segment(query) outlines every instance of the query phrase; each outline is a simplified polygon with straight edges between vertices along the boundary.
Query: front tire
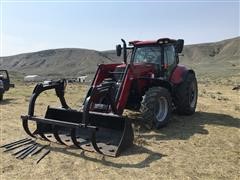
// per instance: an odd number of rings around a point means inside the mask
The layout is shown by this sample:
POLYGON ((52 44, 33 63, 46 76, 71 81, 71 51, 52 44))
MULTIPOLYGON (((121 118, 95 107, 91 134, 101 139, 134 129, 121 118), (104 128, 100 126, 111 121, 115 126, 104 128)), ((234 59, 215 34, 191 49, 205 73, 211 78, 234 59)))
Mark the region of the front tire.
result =
POLYGON ((166 125, 169 121, 171 116, 172 108, 172 103, 171 96, 169 92, 166 88, 160 87, 152 87, 147 91, 143 97, 141 104, 140 112, 142 113, 142 122, 143 120, 145 126, 149 129, 155 128, 158 129, 166 125))
POLYGON ((188 73, 186 78, 184 82, 177 87, 175 96, 175 100, 176 112, 180 115, 191 115, 195 113, 196 105, 197 105, 198 91, 197 81, 195 75, 192 73, 188 73))

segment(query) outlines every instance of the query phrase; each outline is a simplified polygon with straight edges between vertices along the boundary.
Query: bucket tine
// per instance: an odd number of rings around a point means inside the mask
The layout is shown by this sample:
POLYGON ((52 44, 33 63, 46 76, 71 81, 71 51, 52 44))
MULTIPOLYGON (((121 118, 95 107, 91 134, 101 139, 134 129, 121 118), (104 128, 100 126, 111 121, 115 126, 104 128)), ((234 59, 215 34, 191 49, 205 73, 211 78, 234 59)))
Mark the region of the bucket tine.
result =
POLYGON ((77 142, 76 133, 76 129, 73 128, 71 131, 71 138, 74 145, 80 149, 82 149, 82 150, 84 149, 80 146, 78 140, 77 142))
POLYGON ((25 158, 34 151, 37 147, 36 143, 32 148, 31 148, 25 153, 21 156, 18 158, 23 159, 25 158))
POLYGON ((42 150, 43 149, 47 147, 47 145, 43 145, 45 146, 40 146, 37 150, 30 155, 31 156, 35 155, 41 152, 42 150))
POLYGON ((8 148, 2 152, 7 152, 18 148, 29 144, 31 144, 35 141, 30 141, 25 143, 12 147, 8 148))
POLYGON ((120 152, 133 144, 133 131, 130 120, 123 117, 119 115, 108 113, 95 112, 89 111, 88 116, 87 124, 83 123, 83 112, 79 111, 72 110, 60 108, 55 108, 49 107, 46 113, 45 118, 41 118, 32 116, 28 116, 29 120, 37 121, 37 134, 52 142, 56 142, 70 146, 74 145, 78 148, 83 150, 93 152, 97 152, 101 154, 114 157, 118 156, 120 152))
POLYGON ((50 153, 50 150, 46 150, 36 162, 37 165, 46 155, 50 153))
POLYGON ((4 147, 5 148, 9 148, 17 145, 20 144, 24 143, 28 141, 32 141, 30 140, 32 139, 27 138, 11 143, 1 146, 1 148, 4 147))
POLYGON ((55 135, 55 137, 58 141, 58 142, 67 146, 73 146, 74 144, 71 138, 71 128, 65 128, 67 129, 62 130, 64 129, 60 129, 55 135), (58 138, 60 139, 57 139, 58 138))
POLYGON ((97 127, 93 129, 88 129, 89 132, 88 137, 90 137, 90 144, 84 144, 82 145, 77 142, 76 137, 76 133, 75 135, 73 130, 72 133, 72 138, 74 143, 77 147, 81 146, 80 147, 87 151, 94 151, 104 155, 115 157, 119 155, 120 152, 133 144, 133 131, 130 120, 126 119, 121 116, 109 114, 95 113, 91 112, 89 115, 90 122, 97 127))
POLYGON ((120 152, 133 145, 134 136, 132 127, 131 123, 129 119, 126 119, 124 127, 123 134, 121 138, 121 140, 118 146, 117 151, 115 155, 116 156, 117 156, 121 153, 120 152))
POLYGON ((49 141, 45 136, 44 134, 38 131, 38 129, 37 129, 32 133, 29 128, 28 123, 28 119, 23 116, 21 116, 22 120, 22 125, 25 132, 30 136, 34 138, 37 138, 36 134, 37 135, 38 135, 43 139, 47 141, 49 141))
POLYGON ((16 155, 23 152, 24 151, 28 149, 34 145, 30 145, 28 146, 23 148, 13 153, 12 154, 12 155, 16 155))
POLYGON ((96 130, 93 130, 92 133, 91 138, 91 142, 93 147, 96 151, 97 152, 101 154, 103 154, 103 153, 99 148, 96 141, 96 130))
POLYGON ((39 134, 41 138, 47 141, 51 141, 45 136, 45 134, 40 132, 37 134, 39 134))
POLYGON ((44 136, 49 140, 47 141, 52 142, 56 143, 57 141, 54 136, 53 132, 48 132, 50 133, 44 133, 44 136))
POLYGON ((58 126, 54 126, 53 129, 53 134, 56 140, 61 144, 66 145, 62 140, 59 135, 59 127, 58 126))
POLYGON ((36 138, 36 137, 30 130, 28 126, 28 119, 26 119, 22 118, 22 125, 26 133, 30 136, 34 138, 36 138))
POLYGON ((32 149, 32 148, 36 146, 37 143, 32 144, 31 146, 29 146, 20 153, 17 153, 19 154, 15 157, 18 158, 19 158, 27 153, 28 153, 28 151, 32 149))

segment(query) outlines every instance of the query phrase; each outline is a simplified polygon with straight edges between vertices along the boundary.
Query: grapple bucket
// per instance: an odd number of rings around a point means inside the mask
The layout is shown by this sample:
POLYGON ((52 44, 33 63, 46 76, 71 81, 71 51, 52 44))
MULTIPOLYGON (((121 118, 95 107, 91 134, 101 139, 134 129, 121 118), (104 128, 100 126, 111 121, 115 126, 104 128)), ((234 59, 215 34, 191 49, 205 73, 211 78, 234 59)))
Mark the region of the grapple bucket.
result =
POLYGON ((131 124, 129 120, 117 115, 102 113, 93 112, 89 112, 89 125, 85 126, 82 122, 83 112, 82 112, 60 108, 52 108, 48 107, 45 118, 34 117, 28 116, 22 116, 23 124, 24 128, 29 135, 29 131, 33 137, 38 134, 44 139, 50 141, 56 142, 70 146, 74 145, 79 148, 88 151, 95 151, 102 154, 115 157, 118 156, 121 151, 132 145, 133 141, 133 132, 131 124), (35 132, 31 133, 29 130, 27 120, 32 120, 37 122, 37 128, 35 132))
MULTIPOLYGON (((21 117, 23 123, 23 127, 27 134, 33 137, 39 137, 45 140, 56 142, 69 146, 73 146, 74 145, 79 148, 88 151, 95 151, 101 154, 116 157, 123 150, 132 145, 134 136, 130 120, 126 119, 122 116, 111 113, 90 111, 90 107, 93 102, 94 96, 86 99, 83 111, 78 111, 70 109, 66 103, 64 97, 64 81, 58 81, 45 84, 41 83, 36 86, 31 97, 29 106, 28 115, 22 116, 21 117), (34 116, 34 112, 35 102, 40 93, 50 89, 55 89, 63 108, 56 108, 48 107, 44 118, 34 116), (29 120, 36 121, 37 126, 36 130, 32 131, 30 130, 28 122, 29 120)), ((95 94, 99 95, 100 90, 96 89, 95 94)), ((103 90, 103 88, 99 89, 103 90)), ((107 91, 100 91, 105 92, 107 91)))

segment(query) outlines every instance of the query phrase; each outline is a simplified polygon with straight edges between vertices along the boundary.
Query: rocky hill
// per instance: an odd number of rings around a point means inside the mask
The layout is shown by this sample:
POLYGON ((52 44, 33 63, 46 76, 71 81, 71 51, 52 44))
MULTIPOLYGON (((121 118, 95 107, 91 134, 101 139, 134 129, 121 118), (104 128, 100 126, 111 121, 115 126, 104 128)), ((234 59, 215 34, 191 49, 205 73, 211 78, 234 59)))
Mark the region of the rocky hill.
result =
POLYGON ((238 76, 240 75, 240 37, 235 38, 212 43, 197 44, 184 46, 185 47, 183 51, 184 56, 180 57, 180 61, 184 64, 188 64, 192 68, 196 69, 197 73, 201 76, 221 77, 238 76))

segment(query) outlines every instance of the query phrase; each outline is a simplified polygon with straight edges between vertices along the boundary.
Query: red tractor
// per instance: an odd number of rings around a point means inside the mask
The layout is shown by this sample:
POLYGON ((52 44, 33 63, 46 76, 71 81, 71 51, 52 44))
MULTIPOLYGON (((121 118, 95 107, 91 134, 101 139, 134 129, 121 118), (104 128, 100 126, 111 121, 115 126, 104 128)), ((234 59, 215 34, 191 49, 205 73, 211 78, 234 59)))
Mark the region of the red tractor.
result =
POLYGON ((64 91, 66 84, 64 80, 38 84, 35 88, 29 106, 28 115, 22 116, 23 126, 26 132, 33 137, 39 136, 43 139, 53 141, 53 136, 59 143, 68 145, 73 143, 79 148, 89 151, 96 151, 102 154, 112 156, 116 156, 121 151, 129 146, 133 143, 133 132, 130 120, 122 116, 124 109, 129 109, 142 112, 142 120, 148 128, 160 128, 166 125, 169 121, 173 110, 182 115, 190 115, 195 112, 197 101, 197 82, 194 71, 178 64, 179 60, 178 54, 182 52, 184 41, 180 39, 176 40, 166 38, 162 38, 155 41, 135 41, 129 42, 129 48, 126 43, 122 38, 123 46, 117 44, 116 51, 118 56, 123 55, 124 63, 112 64, 100 64, 84 101, 84 108, 81 110, 73 110, 67 104, 64 98, 64 91), (61 102, 61 108, 48 107, 46 114, 44 118, 34 116, 34 110, 35 102, 39 94, 44 91, 50 89, 54 89, 61 102), (28 120, 32 120, 37 122, 37 127, 35 131, 30 131, 28 124, 28 120), (127 57, 130 53, 130 58, 127 57), (130 59, 128 63, 127 59, 130 59))

